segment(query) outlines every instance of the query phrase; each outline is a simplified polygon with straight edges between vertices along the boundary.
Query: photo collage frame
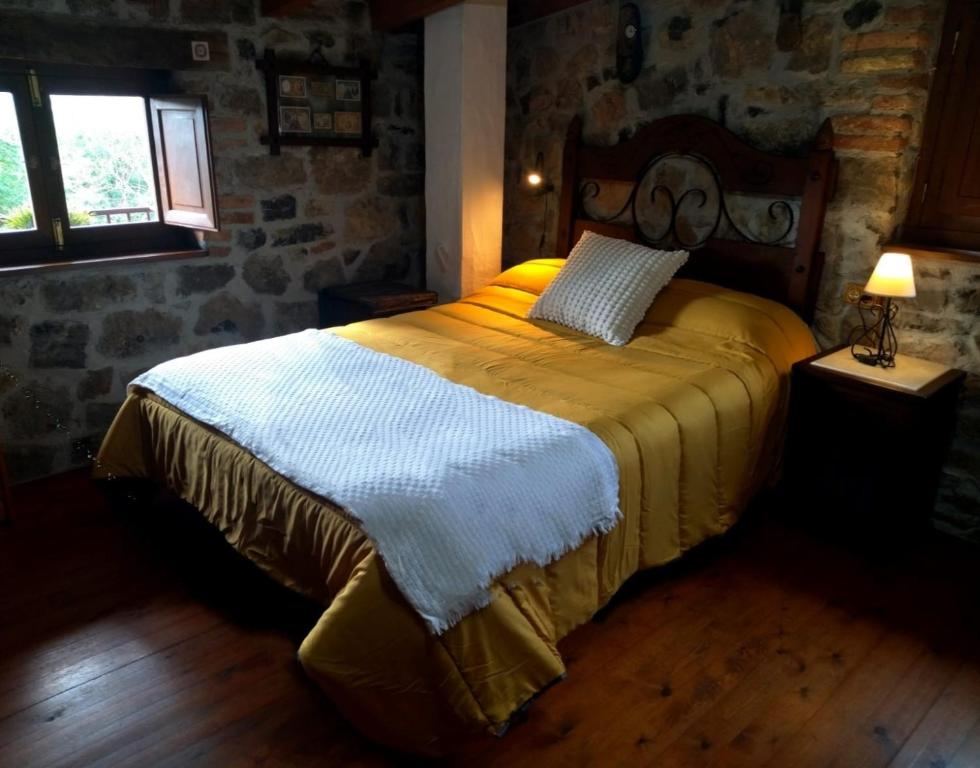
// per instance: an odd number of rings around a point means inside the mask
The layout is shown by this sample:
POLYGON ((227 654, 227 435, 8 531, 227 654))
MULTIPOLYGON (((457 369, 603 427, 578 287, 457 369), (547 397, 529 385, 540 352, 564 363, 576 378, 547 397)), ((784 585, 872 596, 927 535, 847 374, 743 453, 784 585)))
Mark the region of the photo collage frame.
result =
POLYGON ((279 60, 271 49, 257 65, 265 72, 269 110, 269 131, 263 138, 263 143, 268 143, 273 154, 278 154, 280 145, 320 144, 361 147, 365 155, 370 155, 375 142, 370 130, 370 84, 374 74, 364 65, 358 68, 279 60))

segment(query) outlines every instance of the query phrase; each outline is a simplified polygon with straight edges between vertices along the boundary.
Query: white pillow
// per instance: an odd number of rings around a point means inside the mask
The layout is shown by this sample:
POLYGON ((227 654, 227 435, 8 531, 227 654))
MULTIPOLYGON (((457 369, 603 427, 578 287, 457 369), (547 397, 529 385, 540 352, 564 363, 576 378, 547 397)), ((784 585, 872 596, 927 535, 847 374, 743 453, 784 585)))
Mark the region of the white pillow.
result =
POLYGON ((656 296, 688 258, 688 252, 655 250, 638 244, 585 231, 569 255, 566 264, 529 310, 527 318, 548 320, 602 339, 612 345, 622 346, 628 342, 656 296))

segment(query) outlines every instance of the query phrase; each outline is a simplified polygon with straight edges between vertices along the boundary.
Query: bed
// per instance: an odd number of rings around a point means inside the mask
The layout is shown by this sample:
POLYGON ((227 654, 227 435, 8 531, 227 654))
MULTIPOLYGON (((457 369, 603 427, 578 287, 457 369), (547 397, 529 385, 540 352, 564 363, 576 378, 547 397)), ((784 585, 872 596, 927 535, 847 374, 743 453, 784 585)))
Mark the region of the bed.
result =
POLYGON ((572 123, 565 149, 556 258, 530 260, 502 273, 491 285, 458 302, 392 318, 358 323, 333 331, 368 348, 423 365, 455 383, 586 426, 609 446, 619 466, 621 522, 607 534, 592 537, 546 566, 519 565, 494 583, 491 602, 439 635, 431 633, 398 591, 370 540, 344 509, 291 483, 234 442, 146 390, 132 389, 103 443, 96 476, 145 478, 164 485, 199 510, 236 549, 283 584, 321 603, 325 610, 298 650, 302 666, 352 723, 369 736, 399 749, 426 755, 444 754, 477 735, 503 734, 515 713, 566 673, 557 643, 575 627, 590 619, 634 572, 673 561, 693 546, 728 529, 778 465, 790 366, 815 350, 805 319, 811 315, 820 265, 819 232, 834 180, 835 163, 825 131, 805 158, 784 158, 756 151, 710 120, 686 117, 657 121, 616 147, 595 148, 582 144, 580 122, 572 123), (679 241, 694 250, 685 273, 661 292, 628 345, 619 348, 552 323, 524 319, 528 308, 558 272, 570 247, 585 228, 641 242, 679 241), (658 168, 677 158, 704 167, 717 189, 697 192, 669 190, 658 168), (724 201, 728 193, 766 198, 762 211, 771 235, 763 243, 724 201), (602 184, 619 184, 626 197, 600 214, 591 207, 602 199, 602 184), (659 198, 669 217, 654 233, 641 203, 659 198), (683 221, 688 207, 701 217, 714 199, 723 210, 702 226, 683 221), (767 198, 773 195, 791 198, 784 209, 767 198))

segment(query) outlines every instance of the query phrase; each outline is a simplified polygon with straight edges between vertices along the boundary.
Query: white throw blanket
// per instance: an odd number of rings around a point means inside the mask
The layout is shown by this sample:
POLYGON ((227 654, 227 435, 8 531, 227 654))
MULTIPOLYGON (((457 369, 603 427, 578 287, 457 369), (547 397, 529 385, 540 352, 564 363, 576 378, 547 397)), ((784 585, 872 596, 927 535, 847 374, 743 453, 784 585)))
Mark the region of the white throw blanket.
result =
POLYGON ((451 383, 423 366, 374 351, 330 333, 310 330, 283 337, 208 351, 160 364, 131 383, 153 392, 197 420, 214 427, 291 481, 344 507, 370 536, 396 585, 435 633, 441 633, 468 613, 489 603, 491 583, 521 561, 545 565, 596 533, 608 531, 618 522, 618 469, 611 451, 596 435, 579 425, 451 383))

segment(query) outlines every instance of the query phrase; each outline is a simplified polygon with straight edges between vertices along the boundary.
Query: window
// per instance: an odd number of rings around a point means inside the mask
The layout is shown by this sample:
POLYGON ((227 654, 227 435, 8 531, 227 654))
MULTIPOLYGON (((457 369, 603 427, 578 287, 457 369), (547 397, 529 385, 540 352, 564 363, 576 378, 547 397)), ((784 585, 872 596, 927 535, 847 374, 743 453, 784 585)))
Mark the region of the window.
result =
POLYGON ((911 243, 957 249, 980 250, 980 90, 977 86, 977 74, 980 70, 980 0, 950 0, 924 128, 922 153, 919 159, 909 212, 902 233, 902 240, 911 243))
POLYGON ((35 230, 35 223, 31 191, 28 182, 27 168, 13 94, 8 91, 0 93, 0 167, 3 175, 0 181, 0 216, 5 230, 22 232, 35 230))
POLYGON ((28 68, 0 66, 0 268, 118 256, 198 250, 199 246, 192 230, 216 230, 218 226, 205 104, 199 97, 153 96, 166 88, 166 79, 159 73, 132 73, 90 69, 28 68))
POLYGON ((85 227, 159 220, 153 175, 145 99, 137 96, 52 95, 50 99, 70 227, 85 227))

